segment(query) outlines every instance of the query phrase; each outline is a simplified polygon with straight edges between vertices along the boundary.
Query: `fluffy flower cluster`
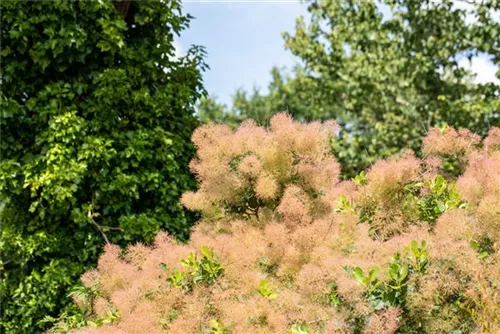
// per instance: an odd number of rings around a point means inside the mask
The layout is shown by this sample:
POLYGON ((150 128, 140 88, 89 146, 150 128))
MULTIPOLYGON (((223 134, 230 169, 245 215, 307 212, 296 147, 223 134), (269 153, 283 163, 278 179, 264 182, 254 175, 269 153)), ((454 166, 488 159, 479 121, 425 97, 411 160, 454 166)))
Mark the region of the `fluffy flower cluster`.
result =
POLYGON ((117 246, 107 246, 96 270, 88 271, 81 279, 91 292, 91 310, 86 318, 102 326, 77 328, 78 333, 375 333, 500 333, 500 247, 498 243, 500 215, 500 154, 497 143, 498 129, 492 130, 492 136, 470 152, 469 166, 458 180, 457 190, 463 198, 457 200, 453 181, 436 175, 432 168, 408 152, 377 163, 366 173, 350 181, 338 182, 338 165, 329 152, 329 140, 335 127, 316 123, 306 125, 295 123, 286 114, 274 117, 269 131, 247 122, 234 132, 223 126, 204 126, 196 132, 193 139, 198 148, 198 158, 191 164, 200 181, 200 190, 183 196, 186 205, 207 215, 194 229, 189 244, 179 244, 164 233, 159 234, 152 246, 134 245, 122 253, 117 246), (119 315, 111 320, 110 314, 119 315))
POLYGON ((434 128, 430 129, 428 135, 424 138, 423 145, 423 150, 424 154, 445 155, 460 155, 472 151, 481 141, 480 136, 474 134, 467 129, 460 129, 458 131, 451 127, 446 127, 442 128, 434 128))
POLYGON ((234 213, 258 216, 261 211, 274 211, 284 195, 290 204, 283 203, 279 211, 288 210, 289 205, 301 205, 302 209, 309 212, 298 197, 308 198, 314 207, 323 205, 315 200, 318 194, 327 192, 337 181, 340 170, 339 165, 331 153, 329 139, 336 134, 337 126, 334 122, 302 124, 293 121, 289 115, 282 113, 271 118, 269 130, 259 127, 252 121, 245 121, 234 133, 227 125, 204 125, 197 129, 193 135, 193 141, 197 149, 197 157, 189 165, 199 182, 199 191, 185 193, 182 198, 183 204, 189 209, 202 212, 207 219, 229 216, 234 213), (300 192, 297 188, 286 189, 290 185, 301 188, 300 192))
MULTIPOLYGON (((462 173, 467 163, 467 159, 471 152, 476 150, 481 142, 481 137, 467 129, 454 130, 456 129, 447 126, 443 128, 432 128, 424 139, 422 151, 427 158, 427 164, 435 167, 446 173, 456 176, 462 173)), ((492 131, 489 137, 490 139, 484 142, 485 146, 494 146, 498 141, 498 129, 492 131)))

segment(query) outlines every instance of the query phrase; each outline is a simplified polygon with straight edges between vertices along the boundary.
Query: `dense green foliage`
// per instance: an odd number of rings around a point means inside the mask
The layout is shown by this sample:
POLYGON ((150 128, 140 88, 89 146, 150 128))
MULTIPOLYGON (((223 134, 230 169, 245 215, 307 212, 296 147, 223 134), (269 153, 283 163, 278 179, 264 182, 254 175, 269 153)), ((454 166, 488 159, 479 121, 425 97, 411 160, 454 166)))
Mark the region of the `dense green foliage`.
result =
POLYGON ((193 105, 202 93, 201 72, 207 67, 203 62, 203 48, 192 47, 184 57, 175 57, 173 38, 188 26, 190 17, 182 14, 179 1, 140 1, 136 2, 86 1, 3 1, 1 22, 2 58, 1 124, 2 128, 0 176, 0 186, 2 205, 1 268, 2 332, 15 333, 40 332, 45 325, 38 322, 46 315, 55 315, 70 303, 66 295, 84 270, 95 263, 104 243, 109 241, 121 245, 138 240, 152 240, 158 231, 165 228, 180 239, 187 239, 191 219, 184 211, 178 200, 180 193, 195 186, 187 166, 194 150, 188 139, 198 122, 193 115, 193 105))
POLYGON ((445 0, 441 1, 383 0, 381 5, 376 1, 357 0, 345 1, 332 0, 328 1, 314 1, 307 6, 311 17, 309 24, 299 17, 294 34, 284 33, 285 45, 303 64, 294 69, 291 75, 277 69, 272 69, 272 80, 267 94, 238 91, 231 107, 217 106, 215 101, 204 101, 199 107, 202 118, 234 124, 246 118, 252 118, 263 124, 277 111, 286 110, 300 120, 321 120, 335 118, 343 127, 338 144, 333 147, 345 173, 351 176, 372 163, 376 158, 389 156, 404 147, 418 150, 427 129, 447 123, 458 128, 466 127, 484 136, 489 127, 500 124, 499 112, 500 106, 500 85, 491 84, 474 84, 468 71, 459 65, 460 60, 480 54, 491 59, 496 64, 500 64, 500 22, 494 17, 500 9, 500 3, 495 0, 462 3, 445 0))

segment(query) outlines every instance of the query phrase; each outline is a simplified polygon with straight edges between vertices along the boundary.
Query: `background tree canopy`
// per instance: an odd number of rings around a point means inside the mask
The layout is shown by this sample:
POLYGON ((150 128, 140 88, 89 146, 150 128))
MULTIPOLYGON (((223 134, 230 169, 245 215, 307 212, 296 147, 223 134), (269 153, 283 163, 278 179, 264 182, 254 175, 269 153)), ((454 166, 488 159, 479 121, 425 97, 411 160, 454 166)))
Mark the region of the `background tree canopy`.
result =
POLYGON ((179 1, 148 1, 126 2, 96 1, 1 1, 1 34, 2 44, 1 137, 0 189, 2 205, 1 268, 2 332, 15 333, 40 332, 46 325, 38 323, 45 315, 56 315, 69 301, 66 295, 84 270, 95 263, 105 240, 122 245, 137 240, 150 241, 159 230, 164 228, 181 239, 186 239, 193 219, 187 216, 179 203, 179 194, 195 185, 187 167, 193 152, 190 136, 198 122, 193 115, 195 102, 203 92, 201 73, 206 67, 203 61, 204 50, 198 47, 191 48, 185 57, 174 58, 173 37, 188 26, 191 17, 181 14, 179 1))
POLYGON ((203 100, 198 107, 201 119, 235 124, 246 118, 253 118, 264 124, 276 111, 287 110, 296 118, 303 120, 321 120, 334 118, 343 126, 339 141, 332 145, 342 165, 344 174, 350 176, 374 162, 377 158, 386 157, 406 147, 418 150, 421 145, 421 139, 430 126, 449 124, 459 128, 466 127, 484 136, 491 126, 500 125, 500 86, 493 84, 475 84, 471 79, 471 74, 459 65, 460 59, 482 54, 491 58, 495 64, 500 64, 500 23, 493 15, 500 10, 500 3, 495 0, 487 0, 475 3, 466 1, 472 9, 467 11, 455 6, 452 0, 435 1, 387 0, 381 2, 391 14, 384 16, 380 2, 360 0, 338 1, 313 1, 308 7, 312 19, 307 23, 299 17, 294 34, 284 33, 285 46, 302 61, 302 65, 295 68, 290 74, 274 67, 268 93, 236 91, 231 107, 218 105, 216 101, 203 100))

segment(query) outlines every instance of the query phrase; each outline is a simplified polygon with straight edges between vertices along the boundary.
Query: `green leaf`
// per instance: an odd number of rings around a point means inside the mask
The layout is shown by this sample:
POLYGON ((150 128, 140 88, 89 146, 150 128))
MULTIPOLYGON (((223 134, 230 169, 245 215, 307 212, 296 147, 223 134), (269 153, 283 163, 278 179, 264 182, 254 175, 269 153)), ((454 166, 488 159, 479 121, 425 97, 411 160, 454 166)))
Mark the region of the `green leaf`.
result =
POLYGON ((363 271, 360 267, 357 267, 353 269, 353 272, 352 272, 357 282, 361 284, 365 285, 365 277, 363 271))

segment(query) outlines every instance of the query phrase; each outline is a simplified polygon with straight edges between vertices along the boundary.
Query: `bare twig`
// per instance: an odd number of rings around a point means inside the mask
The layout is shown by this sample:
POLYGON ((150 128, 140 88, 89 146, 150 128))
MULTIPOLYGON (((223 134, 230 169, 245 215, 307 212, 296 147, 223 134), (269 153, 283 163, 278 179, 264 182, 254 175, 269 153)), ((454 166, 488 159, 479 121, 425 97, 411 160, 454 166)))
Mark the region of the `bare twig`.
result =
POLYGON ((89 222, 90 222, 94 225, 95 225, 102 235, 105 240, 105 241, 108 245, 110 244, 109 240, 103 230, 101 226, 93 219, 93 215, 91 209, 89 209, 88 214, 88 218, 89 222))

